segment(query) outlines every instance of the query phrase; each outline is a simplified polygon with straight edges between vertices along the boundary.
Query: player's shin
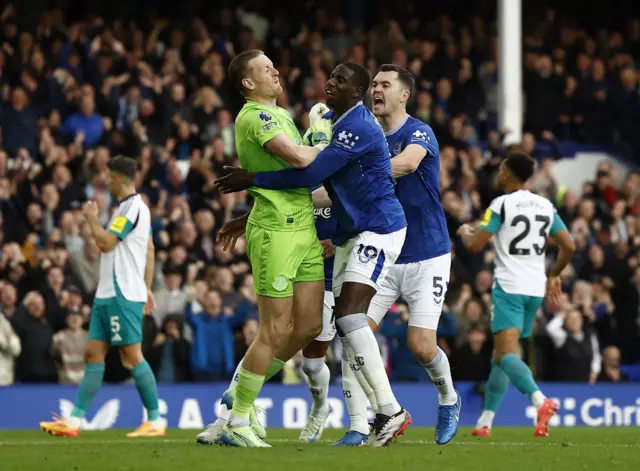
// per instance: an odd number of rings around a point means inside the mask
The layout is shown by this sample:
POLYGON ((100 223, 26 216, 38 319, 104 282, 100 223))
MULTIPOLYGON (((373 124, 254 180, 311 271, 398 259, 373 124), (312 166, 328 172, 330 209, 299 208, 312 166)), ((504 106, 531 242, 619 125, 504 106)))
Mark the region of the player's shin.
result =
POLYGON ((148 421, 151 422, 157 421, 160 417, 158 402, 157 384, 154 373, 146 360, 143 360, 134 367, 132 368, 131 373, 135 381, 136 387, 146 409, 148 416, 148 421))
POLYGON ((476 428, 480 429, 484 427, 491 429, 494 417, 508 387, 509 382, 509 378, 495 360, 492 360, 491 371, 485 387, 485 395, 484 410, 477 423, 476 428))
POLYGON ((534 379, 532 373, 527 364, 523 361, 514 353, 507 353, 499 361, 499 365, 508 377, 511 383, 521 392, 529 397, 535 407, 541 407, 546 398, 541 392, 534 379))
POLYGON ((341 338, 343 346, 343 362, 346 361, 348 366, 349 375, 353 376, 355 380, 371 405, 373 412, 378 413, 378 406, 374 391, 369 384, 364 376, 362 370, 358 365, 354 357, 352 350, 346 347, 345 344, 348 341, 344 338, 341 338))
POLYGON ((330 378, 330 372, 325 362, 325 358, 306 358, 303 353, 302 363, 301 367, 308 379, 309 383, 309 389, 313 398, 313 406, 312 415, 319 410, 324 410, 328 409, 327 401, 330 378))
POLYGON ((347 315, 337 318, 336 323, 344 348, 351 349, 349 353, 353 355, 356 364, 361 370, 367 382, 374 392, 378 407, 378 412, 386 416, 391 416, 400 412, 401 408, 392 392, 389 381, 379 350, 378 344, 370 327, 365 313, 347 315))
MULTIPOLYGON (((369 435, 369 424, 367 418, 367 397, 364 392, 357 379, 348 359, 346 348, 343 348, 342 359, 342 381, 343 393, 350 419, 350 430, 366 435, 369 435)), ((373 397, 373 390, 370 389, 373 397)))
POLYGON ((291 333, 290 325, 291 299, 287 298, 276 299, 259 296, 258 302, 261 318, 261 323, 256 337, 246 354, 239 372, 237 385, 235 391, 232 411, 227 424, 233 427, 249 427, 249 417, 255 400, 263 384, 272 359, 276 350, 287 342, 291 333))
POLYGON ((105 363, 87 363, 85 366, 85 373, 83 378, 78 387, 73 410, 70 418, 66 419, 70 425, 74 427, 79 427, 81 421, 84 417, 94 398, 102 385, 105 369, 105 363))

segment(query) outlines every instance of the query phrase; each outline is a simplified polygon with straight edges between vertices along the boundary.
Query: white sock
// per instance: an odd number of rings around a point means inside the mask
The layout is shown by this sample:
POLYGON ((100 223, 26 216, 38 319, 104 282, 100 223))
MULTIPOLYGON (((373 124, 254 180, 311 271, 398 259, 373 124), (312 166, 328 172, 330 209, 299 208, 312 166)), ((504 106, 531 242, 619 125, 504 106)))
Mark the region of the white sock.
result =
POLYGON ((492 424, 495 416, 495 412, 493 411, 488 410, 484 410, 481 415, 477 423, 475 428, 480 429, 486 426, 490 429, 492 428, 492 424))
POLYGON ((151 422, 150 420, 150 422, 154 428, 162 428, 166 426, 166 424, 165 419, 161 418, 159 418, 151 422))
POLYGON ((356 364, 362 372, 367 382, 373 389, 378 407, 378 412, 388 416, 392 416, 400 412, 401 408, 392 391, 380 354, 378 344, 372 331, 368 324, 367 317, 364 313, 346 315, 336 320, 345 336, 346 342, 343 342, 343 346, 352 350, 348 353, 353 355, 356 364))
MULTIPOLYGON (((350 430, 358 432, 367 435, 369 434, 369 426, 367 418, 367 398, 354 373, 350 366, 349 362, 346 358, 346 349, 343 348, 342 371, 342 384, 344 397, 350 417, 350 430)), ((373 390, 370 391, 373 395, 373 390)))
POLYGON ((541 407, 546 399, 546 396, 539 390, 532 394, 530 398, 532 402, 532 403, 537 409, 541 407))
MULTIPOLYGON (((343 360, 346 359, 349 372, 348 374, 352 375, 355 379, 361 390, 365 395, 371 405, 374 414, 378 413, 378 404, 373 390, 367 381, 361 369, 356 363, 351 349, 344 347, 346 339, 341 339, 343 344, 343 360)), ((343 367, 343 375, 345 370, 343 367)), ((367 415, 365 412, 365 418, 367 415)))
POLYGON ((313 406, 311 414, 313 415, 316 411, 329 409, 327 401, 330 378, 330 372, 328 367, 325 362, 325 358, 307 358, 303 356, 301 368, 307 377, 309 382, 309 389, 313 398, 313 406))
POLYGON ((65 418, 66 423, 70 426, 75 428, 76 427, 80 427, 82 422, 82 418, 78 417, 68 416, 70 417, 65 418))
POLYGON ((438 354, 430 363, 421 365, 425 368, 438 392, 439 405, 452 405, 456 403, 457 399, 457 394, 454 388, 451 374, 449 361, 447 355, 438 347, 438 354))
POLYGON ((240 371, 242 367, 244 358, 238 363, 238 364, 234 372, 228 389, 232 389, 236 387, 238 383, 239 379, 240 371))
POLYGON ((250 425, 250 421, 248 416, 246 417, 241 417, 235 416, 231 413, 227 421, 227 425, 232 428, 236 428, 247 427, 250 425))
MULTIPOLYGON (((215 422, 224 426, 228 420, 231 413, 231 410, 227 408, 223 403, 222 406, 222 412, 218 416, 218 420, 215 422)), ((238 364, 233 374, 228 390, 236 387, 238 383, 239 376, 240 370, 242 366, 244 357, 238 364)))

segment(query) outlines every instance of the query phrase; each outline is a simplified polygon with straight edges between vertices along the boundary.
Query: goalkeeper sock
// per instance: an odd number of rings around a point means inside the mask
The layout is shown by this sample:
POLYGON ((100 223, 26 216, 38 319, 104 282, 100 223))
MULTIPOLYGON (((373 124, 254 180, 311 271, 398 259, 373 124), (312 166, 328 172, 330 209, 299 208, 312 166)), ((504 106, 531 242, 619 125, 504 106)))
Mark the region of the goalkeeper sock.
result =
POLYGON ((503 356, 499 363, 500 367, 506 374, 513 385, 521 392, 529 397, 537 408, 544 402, 544 398, 533 378, 531 371, 527 365, 515 354, 510 353, 503 356))
MULTIPOLYGON (((350 420, 350 430, 358 432, 365 435, 369 435, 369 426, 367 418, 367 397, 364 392, 357 379, 355 373, 352 369, 349 362, 346 348, 343 347, 342 360, 342 381, 343 393, 349 414, 350 420)), ((372 396, 374 392, 370 389, 372 396)))
POLYGON ((131 370, 132 375, 135 381, 136 387, 148 414, 148 421, 152 422, 160 418, 156 380, 152 370, 147 361, 143 360, 131 370))
POLYGON ((101 387, 105 370, 105 363, 86 363, 84 376, 78 388, 74 405, 70 418, 68 419, 69 425, 76 427, 80 425, 81 419, 85 417, 86 413, 92 402, 95 396, 101 387))
POLYGON ((235 390, 234 404, 227 424, 232 427, 242 427, 249 426, 249 416, 255 400, 259 393, 265 380, 265 376, 256 374, 241 368, 239 376, 239 380, 235 390))
POLYGON ((268 381, 277 374, 284 368, 286 362, 274 357, 269 365, 265 374, 265 382, 268 381))
POLYGON ((309 382, 309 389, 313 397, 312 416, 316 411, 328 408, 327 400, 330 378, 330 372, 328 367, 325 362, 325 358, 307 358, 303 356, 301 368, 304 373, 307 377, 309 382))

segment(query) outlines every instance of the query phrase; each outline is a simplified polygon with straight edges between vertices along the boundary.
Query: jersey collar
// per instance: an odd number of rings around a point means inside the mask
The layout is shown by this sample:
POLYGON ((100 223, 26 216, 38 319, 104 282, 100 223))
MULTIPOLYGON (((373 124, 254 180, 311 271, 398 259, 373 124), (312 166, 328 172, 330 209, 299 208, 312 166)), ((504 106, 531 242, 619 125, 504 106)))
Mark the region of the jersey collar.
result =
POLYGON ((389 137, 397 132, 405 125, 409 118, 409 114, 405 114, 405 116, 401 123, 393 129, 387 132, 385 132, 385 137, 389 137))
POLYGON ((361 101, 359 101, 359 102, 344 113, 341 117, 336 120, 333 124, 334 127, 345 118, 354 110, 360 106, 363 106, 363 102, 361 101))
POLYGON ((133 198, 134 197, 138 195, 138 193, 134 193, 126 197, 120 201, 118 202, 118 206, 125 202, 126 201, 133 198))

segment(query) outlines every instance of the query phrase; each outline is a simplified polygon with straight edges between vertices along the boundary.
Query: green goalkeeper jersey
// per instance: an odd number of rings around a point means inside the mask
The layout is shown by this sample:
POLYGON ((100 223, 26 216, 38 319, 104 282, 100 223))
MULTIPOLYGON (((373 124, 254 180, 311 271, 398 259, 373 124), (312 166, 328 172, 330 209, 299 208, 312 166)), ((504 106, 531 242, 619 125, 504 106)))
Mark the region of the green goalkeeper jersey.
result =
MULTIPOLYGON (((302 145, 302 138, 289 112, 282 108, 265 105, 252 101, 248 101, 237 116, 235 124, 235 135, 237 152, 242 168, 252 172, 276 171, 291 167, 284 160, 268 151, 264 146, 269 141, 282 133, 298 145, 302 145)), ((249 222, 265 229, 284 231, 294 231, 315 226, 311 191, 305 188, 286 190, 270 190, 251 186, 248 191, 254 199, 254 205, 249 218, 249 222)))

